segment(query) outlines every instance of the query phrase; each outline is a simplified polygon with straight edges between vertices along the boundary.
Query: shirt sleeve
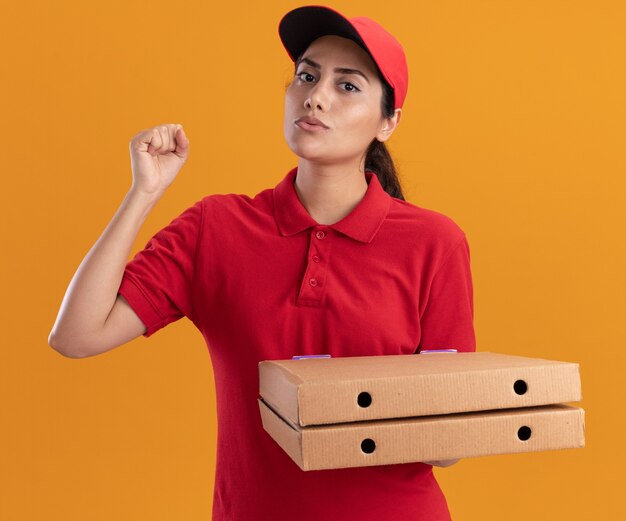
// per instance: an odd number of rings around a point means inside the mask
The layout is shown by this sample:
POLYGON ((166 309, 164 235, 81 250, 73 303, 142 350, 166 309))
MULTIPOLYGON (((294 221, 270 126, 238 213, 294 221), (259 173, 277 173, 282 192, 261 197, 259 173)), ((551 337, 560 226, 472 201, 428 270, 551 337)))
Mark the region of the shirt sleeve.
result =
POLYGON ((118 293, 125 298, 146 327, 146 332, 142 335, 147 338, 163 327, 185 316, 195 321, 193 306, 192 293, 196 254, 202 224, 203 210, 202 199, 179 215, 150 239, 143 250, 139 251, 126 265, 118 293))
POLYGON ((456 349, 460 352, 472 352, 476 350, 476 343, 473 322, 474 315, 472 278, 471 274, 469 245, 464 234, 436 272, 432 281, 427 303, 420 318, 421 336, 418 352, 422 349, 456 349))

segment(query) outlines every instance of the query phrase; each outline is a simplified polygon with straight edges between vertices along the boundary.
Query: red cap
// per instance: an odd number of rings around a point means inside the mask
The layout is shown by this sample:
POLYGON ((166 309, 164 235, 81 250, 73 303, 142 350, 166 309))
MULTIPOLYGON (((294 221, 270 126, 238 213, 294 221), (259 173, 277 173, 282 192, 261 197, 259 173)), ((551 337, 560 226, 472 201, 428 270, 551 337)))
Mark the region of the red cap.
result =
POLYGON ((354 41, 367 51, 394 92, 394 108, 401 108, 405 99, 408 87, 408 68, 404 51, 400 43, 378 23, 366 17, 359 17, 347 18, 335 10, 324 6, 312 5, 297 8, 284 15, 279 24, 279 33, 281 40, 291 59, 295 62, 313 40, 325 35, 336 35, 348 38, 354 41))

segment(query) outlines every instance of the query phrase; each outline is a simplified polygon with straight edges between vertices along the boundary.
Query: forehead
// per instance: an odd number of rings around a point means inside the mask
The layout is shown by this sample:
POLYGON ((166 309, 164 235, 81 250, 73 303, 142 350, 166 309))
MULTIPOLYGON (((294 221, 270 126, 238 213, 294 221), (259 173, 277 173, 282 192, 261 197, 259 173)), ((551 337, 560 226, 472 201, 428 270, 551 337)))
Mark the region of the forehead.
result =
POLYGON ((319 62, 323 60, 331 60, 334 62, 342 62, 342 65, 347 67, 359 65, 361 68, 366 69, 372 73, 376 70, 376 66, 369 54, 355 42, 350 39, 334 35, 325 35, 314 40, 307 48, 302 55, 302 57, 308 57, 319 62))

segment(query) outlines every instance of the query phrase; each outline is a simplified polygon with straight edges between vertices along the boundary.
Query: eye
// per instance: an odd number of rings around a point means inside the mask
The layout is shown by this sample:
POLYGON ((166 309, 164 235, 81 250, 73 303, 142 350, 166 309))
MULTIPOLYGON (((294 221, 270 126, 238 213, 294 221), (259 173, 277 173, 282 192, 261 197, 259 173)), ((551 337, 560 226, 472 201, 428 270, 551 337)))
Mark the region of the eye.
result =
POLYGON ((361 90, 353 84, 349 82, 342 82, 343 86, 344 85, 352 87, 346 91, 350 92, 356 92, 361 90))
POLYGON ((313 75, 307 72, 299 72, 301 73, 297 73, 296 75, 299 79, 308 83, 311 81, 303 80, 302 80, 302 76, 304 75, 313 78, 313 75))

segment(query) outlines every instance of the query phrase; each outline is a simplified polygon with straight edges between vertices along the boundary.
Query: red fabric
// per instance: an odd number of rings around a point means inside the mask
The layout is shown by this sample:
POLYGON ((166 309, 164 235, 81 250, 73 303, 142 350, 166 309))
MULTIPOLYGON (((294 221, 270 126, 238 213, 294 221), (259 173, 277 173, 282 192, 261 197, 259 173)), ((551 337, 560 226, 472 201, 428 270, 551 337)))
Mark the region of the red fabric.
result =
POLYGON ((334 357, 400 354, 411 354, 421 349, 455 348, 461 351, 475 351, 472 285, 468 244, 464 233, 449 217, 388 196, 373 173, 366 171, 368 190, 359 205, 338 224, 318 226, 300 202, 293 185, 298 170, 294 167, 275 188, 263 190, 253 198, 239 194, 214 194, 202 198, 158 232, 126 266, 119 293, 123 295, 147 327, 146 337, 185 315, 190 318, 205 338, 213 365, 217 397, 218 441, 213 513, 213 521, 386 521, 449 521, 448 506, 429 465, 415 463, 303 472, 262 428, 258 404, 258 361, 290 358, 294 355, 328 353, 334 357))

